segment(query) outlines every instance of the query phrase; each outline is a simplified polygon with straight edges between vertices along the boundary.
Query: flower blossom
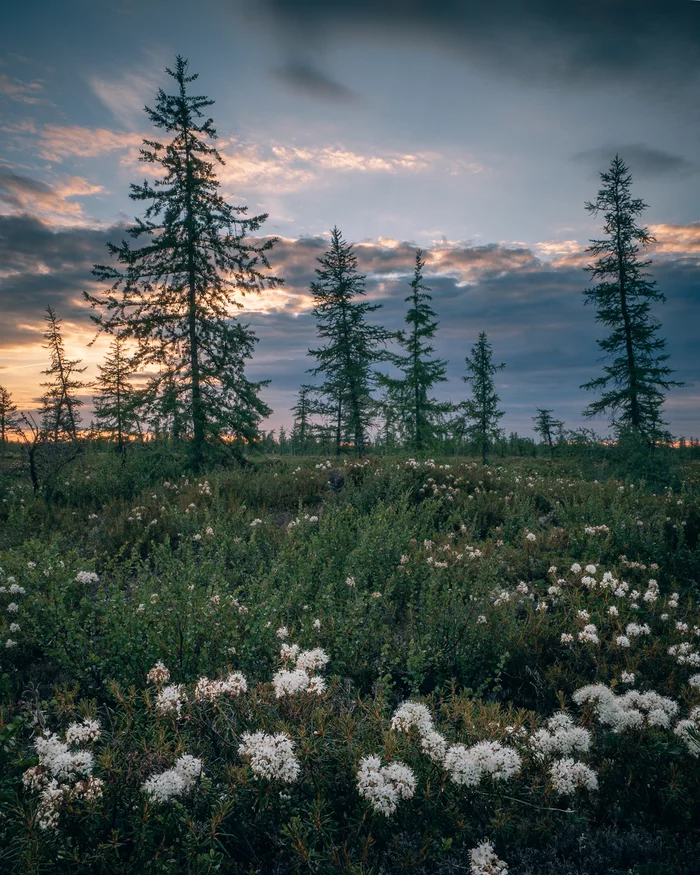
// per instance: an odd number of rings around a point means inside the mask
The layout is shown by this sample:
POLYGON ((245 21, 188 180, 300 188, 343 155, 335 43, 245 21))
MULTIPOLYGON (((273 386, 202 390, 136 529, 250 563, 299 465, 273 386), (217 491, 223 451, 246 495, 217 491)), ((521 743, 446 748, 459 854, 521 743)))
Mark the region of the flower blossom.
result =
POLYGON ((376 812, 389 816, 395 812, 400 800, 412 798, 415 792, 416 780, 414 773, 408 766, 401 762, 394 762, 382 767, 380 758, 376 756, 366 756, 360 761, 357 776, 357 785, 360 796, 368 801, 376 812))

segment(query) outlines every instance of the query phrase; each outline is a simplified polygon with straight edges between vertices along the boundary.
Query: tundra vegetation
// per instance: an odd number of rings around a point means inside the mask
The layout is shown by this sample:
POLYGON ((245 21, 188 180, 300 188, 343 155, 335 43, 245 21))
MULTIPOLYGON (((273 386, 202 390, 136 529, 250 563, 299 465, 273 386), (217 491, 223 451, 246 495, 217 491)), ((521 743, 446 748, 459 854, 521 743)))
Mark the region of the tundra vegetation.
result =
POLYGON ((271 274, 276 238, 255 236, 267 218, 228 204, 218 192, 216 131, 204 112, 213 101, 190 95, 186 61, 176 59, 176 94, 159 93, 148 118, 171 140, 145 142, 141 157, 155 172, 131 196, 150 205, 94 273, 109 288, 86 297, 98 328, 112 339, 95 385, 90 426, 83 365, 64 345, 59 314, 47 307, 45 338, 49 361, 40 412, 20 411, 8 390, 0 387, 0 864, 3 873, 190 873, 379 875, 404 872, 485 875, 699 874, 700 820, 700 454, 697 441, 675 440, 661 416, 672 372, 651 306, 663 302, 642 258, 651 236, 637 221, 646 204, 630 195, 631 175, 617 156, 590 211, 604 213, 606 238, 591 242, 593 288, 583 293, 610 334, 598 343, 608 362, 586 389, 601 393, 585 413, 611 415, 609 438, 565 426, 549 406, 531 410, 539 441, 504 432, 497 374, 505 366, 483 330, 464 340, 468 398, 452 403, 435 397, 448 363, 436 355, 438 324, 422 251, 416 252, 403 330, 380 327, 353 248, 335 226, 311 286, 318 344, 310 352, 312 383, 300 386, 291 433, 262 431, 269 409, 245 371, 257 338, 236 316, 243 295, 260 294, 283 281, 271 274))

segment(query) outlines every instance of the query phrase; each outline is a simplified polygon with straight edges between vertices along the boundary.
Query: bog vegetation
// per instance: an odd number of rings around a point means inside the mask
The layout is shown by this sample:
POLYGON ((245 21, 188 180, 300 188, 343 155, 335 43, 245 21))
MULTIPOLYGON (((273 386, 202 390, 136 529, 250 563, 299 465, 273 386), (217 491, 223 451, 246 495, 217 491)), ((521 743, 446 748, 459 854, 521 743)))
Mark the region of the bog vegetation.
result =
POLYGON ((270 411, 244 370, 257 338, 234 314, 242 296, 272 288, 275 238, 256 236, 267 219, 229 205, 218 193, 216 137, 206 97, 190 95, 186 63, 179 57, 173 72, 177 93, 160 92, 148 118, 171 139, 145 142, 141 157, 155 172, 131 197, 150 204, 94 275, 108 285, 103 294, 86 295, 99 331, 112 335, 111 349, 92 387, 64 346, 59 315, 47 307, 44 339, 48 357, 40 411, 19 411, 7 389, 0 391, 0 866, 11 873, 356 873, 449 873, 537 875, 698 873, 700 749, 700 463, 697 442, 674 439, 661 415, 672 372, 651 306, 662 302, 642 252, 652 239, 637 221, 646 204, 631 196, 631 174, 617 156, 590 211, 603 214, 605 237, 590 246, 592 287, 583 293, 610 334, 598 343, 606 361, 586 416, 610 416, 610 439, 567 427, 548 406, 531 411, 539 442, 504 432, 496 376, 506 365, 481 331, 464 359, 468 398, 452 403, 435 397, 447 365, 436 353, 438 325, 421 251, 416 252, 403 330, 381 327, 352 247, 335 227, 311 285, 319 344, 308 351, 311 382, 300 387, 291 434, 268 435, 259 427, 270 411), (95 393, 90 428, 81 411, 89 387, 95 393))
POLYGON ((48 501, 11 467, 2 483, 0 562, 2 673, 0 677, 0 861, 7 872, 254 872, 697 873, 700 724, 700 523, 697 461, 677 462, 671 485, 653 490, 636 478, 609 477, 612 460, 540 459, 472 460, 265 458, 241 468, 184 476, 184 457, 151 446, 120 461, 117 453, 92 450, 71 463, 48 501))

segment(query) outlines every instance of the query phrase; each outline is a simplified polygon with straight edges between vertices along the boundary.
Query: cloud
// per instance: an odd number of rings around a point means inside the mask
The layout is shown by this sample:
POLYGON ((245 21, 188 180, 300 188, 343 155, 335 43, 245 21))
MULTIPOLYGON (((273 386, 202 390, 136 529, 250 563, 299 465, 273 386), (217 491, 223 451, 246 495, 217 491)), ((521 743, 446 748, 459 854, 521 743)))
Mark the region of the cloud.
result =
POLYGON ((700 172, 700 164, 690 161, 682 156, 677 155, 642 144, 627 144, 602 146, 578 153, 571 157, 573 161, 585 165, 598 173, 607 170, 612 160, 618 153, 629 167, 634 178, 684 177, 700 172))
POLYGON ((641 94, 678 87, 693 89, 697 82, 700 60, 700 4, 687 2, 650 0, 535 0, 523 4, 522 0, 444 0, 440 3, 419 0, 398 4, 393 0, 358 0, 352 3, 329 3, 325 0, 268 0, 262 5, 268 26, 271 21, 289 53, 303 66, 323 46, 364 40, 400 42, 415 51, 422 48, 454 54, 473 66, 485 68, 550 87, 633 84, 641 94))
POLYGON ((41 93, 43 90, 43 85, 38 81, 27 82, 14 78, 9 77, 7 74, 0 73, 0 95, 15 101, 27 104, 35 104, 41 102, 41 93))
POLYGON ((358 99, 358 95, 350 89, 336 82, 310 63, 293 62, 283 67, 270 70, 272 76, 294 90, 304 94, 334 103, 340 102, 344 103, 353 102, 358 99))
MULTIPOLYGON (((460 400, 465 392, 461 379, 465 357, 481 330, 487 331, 497 358, 508 364, 497 385, 506 413, 504 428, 528 433, 535 406, 551 407, 571 425, 581 422, 581 411, 591 398, 577 387, 601 372, 596 340, 603 335, 593 309, 583 306, 583 291, 589 281, 579 263, 567 261, 570 244, 561 258, 525 246, 441 241, 425 247, 426 264, 425 277, 440 324, 435 344, 436 354, 449 360, 449 382, 439 388, 439 397, 460 400)), ((45 356, 39 345, 43 310, 49 302, 70 327, 69 355, 97 361, 98 351, 85 349, 94 332, 87 308, 81 298, 82 289, 98 290, 91 273, 93 263, 107 261, 106 240, 116 242, 125 234, 121 225, 102 230, 80 227, 52 230, 34 216, 0 216, 0 300, 4 317, 0 324, 0 367, 6 366, 2 380, 20 399, 35 397, 45 356)), ((278 406, 266 429, 290 423, 289 407, 301 382, 309 382, 307 350, 318 343, 309 288, 318 261, 328 247, 328 235, 280 239, 271 252, 272 271, 286 279, 283 287, 243 298, 239 315, 261 338, 248 369, 252 379, 273 379, 265 397, 278 406)), ((687 435, 700 432, 697 408, 683 400, 693 395, 700 378, 695 332, 699 314, 700 262, 689 255, 700 248, 700 226, 664 226, 669 251, 653 262, 652 271, 668 301, 654 312, 663 324, 662 335, 668 338, 671 365, 688 385, 671 393, 668 414, 674 429, 687 435)), ((403 324, 415 251, 412 241, 383 239, 360 241, 355 248, 360 270, 366 274, 367 300, 383 304, 371 319, 395 330, 403 324)), ((83 183, 66 181, 67 188, 82 189, 83 183)))
POLYGON ((155 70, 143 68, 127 73, 116 79, 109 80, 96 75, 90 76, 87 81, 91 89, 104 105, 127 130, 139 130, 143 125, 146 117, 144 111, 146 104, 153 106, 155 94, 162 76, 156 75, 155 70))
POLYGON ((226 164, 218 170, 218 176, 223 185, 238 192, 251 189, 279 194, 297 191, 312 185, 326 184, 336 180, 338 175, 364 174, 385 174, 390 175, 424 173, 434 171, 452 174, 465 173, 472 174, 484 172, 486 168, 478 162, 461 156, 453 158, 434 152, 403 153, 384 150, 360 152, 338 144, 303 148, 273 142, 265 146, 243 142, 235 138, 221 139, 220 152, 226 164))
POLYGON ((47 160, 58 163, 75 156, 92 158, 101 156, 110 152, 130 150, 136 156, 144 138, 137 133, 115 131, 103 128, 88 128, 76 125, 66 126, 49 124, 40 129, 38 142, 39 154, 47 160))
POLYGON ((100 186, 91 184, 81 177, 73 176, 64 179, 53 186, 45 182, 17 173, 6 167, 0 165, 0 214, 9 215, 31 214, 48 223, 62 225, 82 225, 87 221, 80 203, 70 202, 68 198, 97 194, 105 190, 100 186))
POLYGON ((657 241, 653 248, 653 252, 658 255, 676 258, 700 260, 700 222, 695 222, 687 225, 665 224, 655 224, 648 228, 657 241))

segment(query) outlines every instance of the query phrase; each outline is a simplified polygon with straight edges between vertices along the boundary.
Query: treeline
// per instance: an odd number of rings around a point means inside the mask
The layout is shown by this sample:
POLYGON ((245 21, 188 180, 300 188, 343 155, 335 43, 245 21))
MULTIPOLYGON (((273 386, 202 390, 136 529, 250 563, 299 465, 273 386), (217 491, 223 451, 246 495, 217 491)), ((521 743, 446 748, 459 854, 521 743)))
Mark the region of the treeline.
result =
MULTIPOLYGON (((110 439, 122 455, 133 440, 161 439, 188 445, 195 468, 202 465, 211 446, 241 455, 244 446, 267 446, 274 440, 259 427, 272 412, 259 395, 266 382, 250 382, 244 370, 258 340, 248 325, 233 316, 243 297, 283 285, 283 279, 273 275, 270 260, 277 238, 257 235, 268 215, 248 216, 247 207, 229 205, 220 193, 215 168, 224 162, 215 147, 216 132, 206 112, 213 100, 190 94, 186 61, 178 56, 174 70, 166 70, 178 86, 172 95, 159 89, 154 108, 145 110, 154 126, 167 134, 167 141, 144 140, 140 160, 155 167, 149 181, 131 186, 131 198, 148 204, 119 244, 107 243, 111 264, 94 266, 93 275, 106 286, 102 294, 83 293, 99 332, 112 336, 109 352, 93 385, 81 379, 86 367, 66 355, 59 318, 50 306, 46 312, 45 343, 50 359, 39 412, 19 414, 8 391, 0 387, 1 451, 13 430, 20 435, 30 457, 46 446, 63 447, 62 459, 76 452, 86 434, 81 417, 81 394, 92 387, 95 413, 89 432, 110 439)), ((417 249, 402 330, 390 330, 376 323, 380 304, 365 301, 365 282, 352 247, 334 227, 327 252, 318 261, 311 287, 318 345, 310 349, 310 382, 299 387, 290 436, 281 430, 275 445, 280 451, 366 454, 368 448, 420 452, 439 447, 455 452, 502 453, 504 447, 535 448, 535 441, 503 433, 495 376, 507 365, 496 361, 487 334, 480 332, 465 360, 466 398, 455 402, 436 399, 437 385, 446 381, 447 362, 434 354, 439 322, 424 275, 425 255, 417 249)), ((668 389, 682 384, 672 380, 664 341, 649 307, 665 300, 648 271, 644 251, 654 240, 639 219, 647 204, 631 195, 632 174, 618 155, 601 177, 601 189, 586 210, 603 218, 603 238, 591 241, 588 271, 595 284, 583 294, 608 334, 597 342, 605 362, 600 376, 581 387, 598 395, 583 413, 589 418, 608 414, 615 440, 631 434, 649 448, 674 440, 660 412, 668 389)), ((591 438, 593 433, 567 431, 551 408, 533 409, 534 428, 547 451, 591 438)))

